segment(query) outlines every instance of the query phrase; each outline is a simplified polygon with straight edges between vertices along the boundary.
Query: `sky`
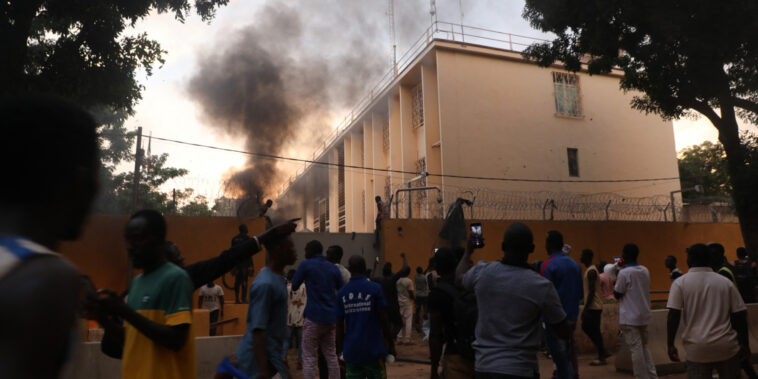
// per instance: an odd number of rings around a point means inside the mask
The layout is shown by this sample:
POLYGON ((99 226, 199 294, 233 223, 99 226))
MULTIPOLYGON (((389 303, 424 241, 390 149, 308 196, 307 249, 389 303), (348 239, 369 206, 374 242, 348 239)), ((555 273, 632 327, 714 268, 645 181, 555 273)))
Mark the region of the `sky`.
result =
MULTIPOLYGON (((298 6, 295 0, 231 0, 228 5, 219 9, 214 19, 207 24, 194 15, 181 24, 170 14, 153 14, 137 23, 130 33, 146 32, 166 50, 164 64, 148 77, 142 72, 139 76, 143 86, 142 99, 136 107, 134 116, 127 120, 126 125, 131 131, 142 125, 143 134, 234 149, 244 150, 245 144, 241 137, 210 126, 198 106, 188 93, 188 85, 203 57, 221 46, 225 46, 233 34, 249 26, 266 22, 260 19, 260 8, 280 3, 298 6)), ((169 153, 168 165, 189 169, 189 175, 169 182, 163 189, 190 187, 211 200, 222 195, 222 179, 245 165, 246 156, 235 153, 217 151, 152 140, 151 154, 169 153)), ((437 0, 437 17, 439 21, 448 21, 473 26, 538 38, 550 38, 550 36, 532 28, 521 16, 524 0, 437 0)), ((318 18, 328 17, 332 10, 348 6, 360 9, 364 16, 373 20, 384 29, 367 37, 390 67, 391 53, 386 0, 321 0, 319 7, 303 10, 306 27, 318 24, 318 18)), ((429 0, 395 0, 398 55, 402 54, 430 25, 429 0)), ((705 140, 717 140, 716 129, 705 119, 675 121, 674 127, 677 151, 705 140)), ((287 154, 309 159, 312 149, 290 149, 287 154)), ((281 163, 283 169, 291 172, 302 167, 302 164, 281 163)), ((349 108, 334 110, 336 123, 349 108)), ((314 33, 308 37, 329 47, 328 41, 319 41, 319 33, 314 33)), ((325 20, 336 29, 341 27, 339 20, 325 20)), ((377 79, 367 80, 365 92, 376 83, 377 79)))

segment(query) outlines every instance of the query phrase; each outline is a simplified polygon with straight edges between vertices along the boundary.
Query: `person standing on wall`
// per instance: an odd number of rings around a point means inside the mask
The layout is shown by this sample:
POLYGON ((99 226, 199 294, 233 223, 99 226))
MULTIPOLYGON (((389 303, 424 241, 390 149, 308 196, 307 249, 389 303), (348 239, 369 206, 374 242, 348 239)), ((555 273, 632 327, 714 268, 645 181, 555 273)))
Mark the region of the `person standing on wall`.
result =
POLYGON ((340 271, 334 264, 326 260, 322 254, 323 250, 322 244, 315 239, 306 244, 305 251, 305 260, 300 263, 292 282, 292 290, 298 290, 302 284, 306 284, 307 301, 304 313, 305 318, 303 329, 303 374, 305 379, 314 379, 316 376, 318 356, 319 347, 327 363, 329 378, 340 378, 340 370, 339 363, 336 353, 336 310, 337 302, 336 293, 344 284, 340 271))
MULTIPOLYGON (((198 298, 198 308, 209 310, 210 318, 210 323, 213 324, 219 320, 219 315, 221 319, 223 319, 224 311, 224 292, 222 287, 211 282, 199 289, 198 298)), ((216 327, 210 326, 209 336, 216 336, 216 327)))
POLYGON ((605 348, 601 328, 601 323, 603 307, 603 300, 601 290, 601 284, 597 267, 593 263, 594 254, 592 250, 588 249, 584 249, 581 254, 581 261, 587 268, 584 275, 584 292, 586 296, 584 303, 584 307, 581 315, 582 329, 594 344, 598 352, 598 359, 589 363, 592 366, 607 365, 606 360, 610 355, 605 348))
POLYGON ((631 351, 635 379, 658 379, 654 362, 648 347, 648 332, 647 327, 651 319, 651 310, 649 293, 650 289, 650 276, 647 268, 638 263, 639 249, 636 244, 630 243, 623 246, 622 257, 625 266, 619 271, 613 294, 619 301, 619 322, 623 335, 623 339, 631 351))

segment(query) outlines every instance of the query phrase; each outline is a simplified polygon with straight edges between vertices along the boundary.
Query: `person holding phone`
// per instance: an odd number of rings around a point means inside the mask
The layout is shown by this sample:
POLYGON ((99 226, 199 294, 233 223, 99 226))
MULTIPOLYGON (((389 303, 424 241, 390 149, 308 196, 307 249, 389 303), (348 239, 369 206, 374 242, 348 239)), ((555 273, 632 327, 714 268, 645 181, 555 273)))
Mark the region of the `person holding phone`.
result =
POLYGON ((477 378, 509 377, 539 378, 539 367, 537 357, 540 341, 539 329, 542 320, 558 338, 568 339, 572 332, 557 292, 551 282, 537 274, 527 262, 529 254, 534 251, 533 234, 527 226, 521 223, 512 223, 505 232, 501 246, 505 256, 498 262, 480 262, 474 267, 471 258, 475 250, 473 241, 469 242, 469 247, 458 265, 457 276, 465 289, 474 290, 477 300, 478 315, 474 341, 472 345, 476 352, 475 365, 477 378))

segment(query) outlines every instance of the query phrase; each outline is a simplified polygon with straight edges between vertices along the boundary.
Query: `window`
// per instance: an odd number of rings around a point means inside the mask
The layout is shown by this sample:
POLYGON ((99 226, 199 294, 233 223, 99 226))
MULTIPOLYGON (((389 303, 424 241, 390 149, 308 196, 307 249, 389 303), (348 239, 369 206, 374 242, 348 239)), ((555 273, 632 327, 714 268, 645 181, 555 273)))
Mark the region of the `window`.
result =
POLYGON ((574 148, 568 148, 567 150, 569 175, 573 177, 578 177, 579 175, 578 153, 578 149, 574 148))
POLYGON ((423 96, 421 83, 412 89, 412 124, 414 129, 416 129, 424 126, 423 96))
POLYGON ((390 143, 389 127, 389 123, 388 122, 383 125, 382 131, 383 137, 383 149, 385 152, 389 151, 390 143))
POLYGON ((553 72, 554 95, 555 99, 556 114, 568 116, 581 116, 580 102, 579 97, 579 80, 578 75, 564 72, 553 72))

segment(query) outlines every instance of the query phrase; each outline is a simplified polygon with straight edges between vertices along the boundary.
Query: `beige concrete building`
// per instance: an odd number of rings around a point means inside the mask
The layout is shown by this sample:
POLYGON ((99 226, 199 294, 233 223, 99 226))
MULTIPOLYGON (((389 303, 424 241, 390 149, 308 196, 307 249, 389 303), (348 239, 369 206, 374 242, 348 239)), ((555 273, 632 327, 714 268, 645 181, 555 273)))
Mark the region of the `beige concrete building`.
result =
MULTIPOLYGON (((473 215, 477 218, 545 218, 557 207, 549 202, 568 204, 562 199, 571 198, 569 213, 582 212, 576 204, 592 203, 596 219, 623 219, 622 214, 641 197, 647 199, 655 215, 664 221, 669 193, 680 189, 672 123, 629 108, 633 94, 619 91, 619 75, 595 75, 568 73, 560 67, 542 68, 525 61, 512 44, 504 49, 469 42, 429 39, 403 68, 372 95, 345 125, 314 157, 320 164, 311 165, 291 181, 280 195, 279 202, 294 206, 308 229, 319 231, 373 232, 376 214, 375 195, 386 199, 424 171, 430 174, 414 182, 411 186, 436 186, 440 188, 414 192, 411 196, 410 207, 414 218, 441 218, 457 197, 478 197, 473 215)), ((401 192, 393 205, 392 217, 408 217, 408 193, 401 192)))

